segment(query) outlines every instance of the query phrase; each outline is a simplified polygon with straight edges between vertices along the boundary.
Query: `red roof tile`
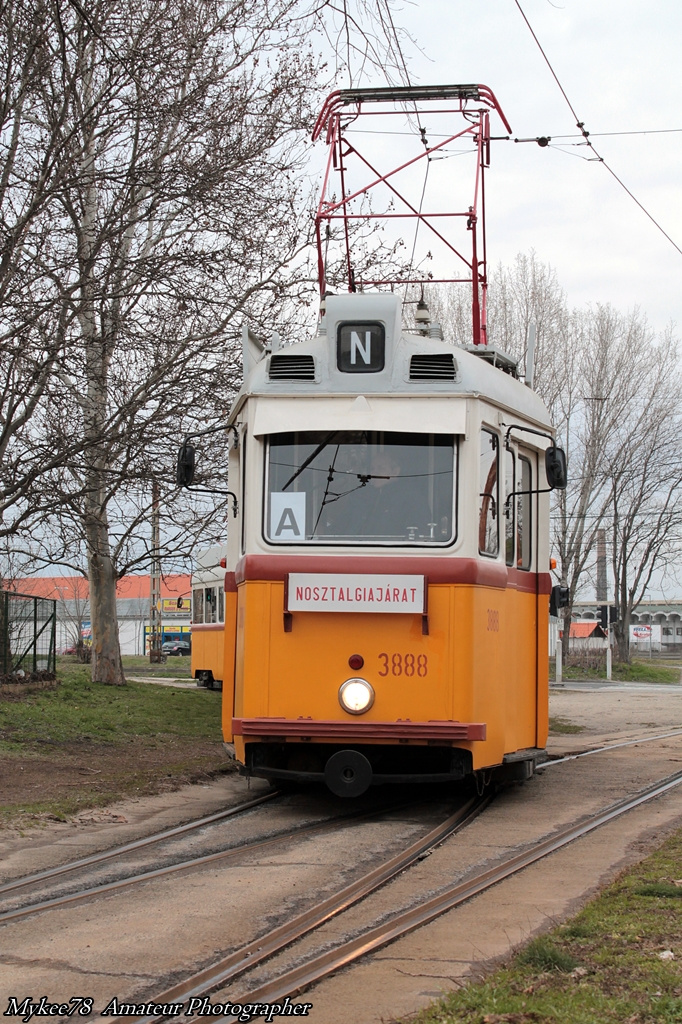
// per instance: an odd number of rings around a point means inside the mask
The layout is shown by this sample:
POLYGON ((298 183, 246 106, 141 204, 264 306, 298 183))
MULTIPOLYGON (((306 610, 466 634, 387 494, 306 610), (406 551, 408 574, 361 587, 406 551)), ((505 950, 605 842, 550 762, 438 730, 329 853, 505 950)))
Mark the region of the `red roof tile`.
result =
POLYGON ((581 638, 597 637, 604 638, 605 634, 599 622, 593 622, 581 622, 571 623, 570 630, 570 637, 581 638))
MULTIPOLYGON (((36 577, 14 580, 10 589, 18 593, 67 601, 72 600, 86 600, 89 595, 89 584, 87 579, 80 575, 72 576, 36 577)), ((117 597, 123 599, 150 599, 150 575, 129 575, 121 578, 117 585, 117 597)), ((190 595, 190 574, 168 574, 161 579, 161 597, 174 597, 190 595)))

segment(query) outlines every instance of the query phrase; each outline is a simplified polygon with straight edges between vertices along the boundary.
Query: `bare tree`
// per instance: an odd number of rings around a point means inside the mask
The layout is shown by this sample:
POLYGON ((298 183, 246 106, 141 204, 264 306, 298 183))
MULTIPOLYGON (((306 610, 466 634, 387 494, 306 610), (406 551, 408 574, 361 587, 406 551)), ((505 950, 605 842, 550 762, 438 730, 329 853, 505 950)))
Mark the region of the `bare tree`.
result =
MULTIPOLYGON (((10 535, 52 502, 39 485, 44 475, 63 462, 64 450, 54 443, 43 417, 47 388, 62 362, 72 315, 68 306, 70 283, 60 279, 61 257, 55 250, 52 228, 55 201, 69 174, 65 136, 48 131, 35 115, 42 89, 45 58, 45 5, 5 0, 0 5, 0 231, 2 238, 0 260, 0 536, 10 535)), ((78 450, 80 441, 69 440, 67 453, 78 450)))
MULTIPOLYGON (((19 139, 25 149, 41 141, 59 153, 60 174, 44 212, 43 235, 49 238, 49 253, 35 245, 30 255, 61 301, 60 331, 42 365, 39 422, 55 453, 50 492, 77 517, 87 550, 93 633, 93 678, 102 682, 123 683, 116 624, 115 589, 117 570, 111 544, 112 503, 125 504, 128 483, 168 472, 157 460, 162 438, 168 448, 169 425, 212 414, 206 402, 207 379, 226 406, 235 377, 229 342, 231 322, 266 291, 276 306, 280 293, 308 286, 304 264, 284 274, 307 239, 304 212, 293 181, 316 71, 292 2, 256 5, 238 0, 187 5, 179 0, 130 0, 121 6, 93 0, 77 4, 46 0, 33 6, 41 27, 34 46, 40 71, 34 84, 30 125, 19 139)), ((14 430, 35 446, 36 430, 14 415, 14 430)))
MULTIPOLYGON (((554 269, 540 260, 532 249, 528 254, 519 253, 510 268, 500 264, 490 273, 487 308, 487 342, 518 360, 521 374, 525 370, 529 327, 534 323, 536 330, 536 350, 534 374, 534 385, 552 412, 560 395, 565 389, 568 375, 572 373, 572 360, 565 357, 570 348, 569 337, 573 328, 565 294, 559 283, 554 269)), ((445 326, 448 338, 458 345, 467 346, 471 343, 471 286, 448 286, 429 286, 426 291, 434 318, 445 326)))
MULTIPOLYGON (((612 534, 613 565, 620 616, 616 629, 620 658, 627 660, 630 615, 656 570, 677 541, 679 530, 678 498, 682 463, 675 444, 680 396, 677 351, 670 331, 658 341, 638 309, 624 315, 607 305, 585 310, 570 310, 553 270, 532 254, 519 254, 511 268, 498 267, 490 277, 488 314, 490 343, 517 357, 524 367, 529 324, 536 323, 537 339, 534 386, 547 405, 568 461, 568 488, 554 494, 552 513, 553 541, 563 583, 569 588, 569 603, 564 612, 564 637, 569 638, 573 605, 592 568, 598 529, 606 527, 612 534)), ((469 344, 470 296, 465 290, 431 288, 429 298, 436 317, 444 322, 448 337, 460 344, 469 344)))
MULTIPOLYGON (((299 0, 127 0, 115 5, 103 0, 0 0, 5 35, 2 155, 4 169, 0 205, 9 263, 0 267, 0 287, 4 300, 0 355, 7 384, 0 398, 0 449, 3 455, 0 502, 6 533, 27 535, 27 552, 41 539, 45 557, 80 566, 84 546, 90 583, 94 680, 123 683, 116 622, 116 576, 149 557, 146 527, 152 479, 169 479, 175 438, 184 431, 221 421, 239 384, 238 331, 245 314, 271 328, 311 301, 313 276, 305 255, 312 228, 300 159, 317 104, 318 60, 310 48, 310 30, 335 10, 333 4, 307 4, 299 0), (57 551, 47 543, 50 535, 61 540, 57 551)), ((406 71, 388 0, 372 6, 361 1, 355 11, 379 32, 390 32, 394 44, 389 64, 406 71)), ((172 519, 178 536, 184 525, 177 511, 172 519)), ((348 26, 349 7, 337 13, 348 26)))
POLYGON ((631 353, 635 358, 631 369, 638 382, 637 396, 629 405, 626 417, 611 440, 607 476, 612 498, 612 509, 609 514, 613 571, 618 615, 614 628, 619 660, 629 663, 629 630, 632 612, 644 595, 656 571, 677 555, 682 534, 682 457, 679 450, 679 435, 682 424, 682 384, 677 347, 672 331, 668 331, 660 338, 631 353))

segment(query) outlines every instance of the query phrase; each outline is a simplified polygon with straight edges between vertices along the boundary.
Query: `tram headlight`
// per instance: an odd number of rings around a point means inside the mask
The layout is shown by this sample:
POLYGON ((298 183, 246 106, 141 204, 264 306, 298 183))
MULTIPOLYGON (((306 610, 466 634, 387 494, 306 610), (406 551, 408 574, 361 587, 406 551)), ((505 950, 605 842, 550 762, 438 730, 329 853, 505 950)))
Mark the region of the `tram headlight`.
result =
POLYGON ((353 677, 344 682, 339 689, 339 701, 343 709, 349 713, 358 715, 366 712, 373 706, 375 696, 373 688, 370 683, 359 677, 353 677))

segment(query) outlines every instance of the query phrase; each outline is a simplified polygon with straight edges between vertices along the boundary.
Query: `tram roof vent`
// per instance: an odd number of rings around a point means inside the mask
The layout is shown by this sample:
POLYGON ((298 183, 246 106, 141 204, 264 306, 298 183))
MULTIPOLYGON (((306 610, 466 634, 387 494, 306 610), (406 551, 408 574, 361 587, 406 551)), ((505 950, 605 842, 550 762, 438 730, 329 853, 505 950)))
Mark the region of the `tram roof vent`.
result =
POLYGON ((409 380, 442 380, 455 381, 457 372, 457 366, 453 355, 449 353, 428 353, 412 355, 410 362, 409 380))
POLYGON ((284 380, 315 381, 315 369, 314 356, 307 354, 273 354, 270 358, 268 374, 270 380, 284 380))

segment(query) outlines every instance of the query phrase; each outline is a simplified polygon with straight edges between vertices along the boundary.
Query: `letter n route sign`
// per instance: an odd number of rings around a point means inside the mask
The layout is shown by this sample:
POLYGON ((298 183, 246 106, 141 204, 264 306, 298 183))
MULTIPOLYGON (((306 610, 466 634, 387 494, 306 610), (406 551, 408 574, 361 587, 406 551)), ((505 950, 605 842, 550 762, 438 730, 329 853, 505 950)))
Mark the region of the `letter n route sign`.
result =
POLYGON ((354 322, 339 325, 337 333, 337 367, 341 372, 352 373, 373 373, 383 370, 385 363, 385 330, 382 323, 360 323, 354 322))

